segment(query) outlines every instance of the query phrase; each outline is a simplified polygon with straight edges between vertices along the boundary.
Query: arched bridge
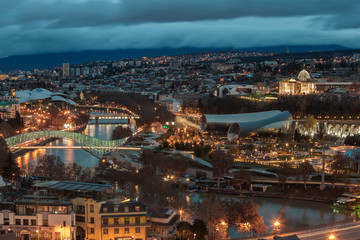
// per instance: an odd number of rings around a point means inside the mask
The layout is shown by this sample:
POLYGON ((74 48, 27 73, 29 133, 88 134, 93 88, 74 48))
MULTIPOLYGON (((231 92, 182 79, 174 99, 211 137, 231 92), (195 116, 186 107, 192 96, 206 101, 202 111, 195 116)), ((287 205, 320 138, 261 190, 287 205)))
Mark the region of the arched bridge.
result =
MULTIPOLYGON (((93 137, 86 135, 74 132, 66 131, 37 131, 33 132, 25 133, 13 136, 5 139, 9 148, 11 149, 30 148, 36 148, 36 146, 32 147, 20 145, 30 141, 35 140, 41 138, 63 138, 70 139, 82 145, 84 150, 88 150, 92 152, 95 152, 99 154, 104 154, 110 152, 115 149, 117 149, 121 146, 126 142, 127 138, 116 140, 104 140, 93 137)), ((51 146, 45 146, 48 148, 51 146)), ((68 148, 65 145, 64 148, 68 148)))

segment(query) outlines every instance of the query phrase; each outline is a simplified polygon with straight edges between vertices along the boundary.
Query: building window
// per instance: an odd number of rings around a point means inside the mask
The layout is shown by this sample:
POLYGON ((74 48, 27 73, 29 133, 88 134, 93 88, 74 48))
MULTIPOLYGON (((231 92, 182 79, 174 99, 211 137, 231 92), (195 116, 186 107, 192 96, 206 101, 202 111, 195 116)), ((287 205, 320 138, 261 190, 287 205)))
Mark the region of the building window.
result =
POLYGON ((140 218, 138 217, 135 218, 135 223, 138 224, 140 224, 140 218))
POLYGON ((31 220, 31 225, 34 226, 36 226, 36 220, 34 219, 31 220))
POLYGON ((17 225, 21 225, 21 219, 15 219, 15 224, 17 225))
POLYGON ((103 229, 103 234, 106 234, 104 235, 108 234, 108 229, 103 229))
POLYGON ((130 223, 130 219, 129 218, 125 218, 125 225, 129 225, 130 223))
POLYGON ((95 234, 95 228, 90 228, 90 232, 91 234, 95 234))
POLYGON ((114 225, 118 226, 120 223, 119 218, 114 218, 114 225))
POLYGON ((114 230, 114 234, 119 234, 119 228, 115 228, 114 230))
POLYGON ((129 212, 129 207, 127 206, 124 207, 124 212, 129 212))
POLYGON ((114 212, 118 212, 119 210, 120 209, 116 206, 115 208, 114 206, 114 212))
POLYGON ((63 227, 66 227, 66 221, 63 221, 63 227))
POLYGON ((140 227, 136 227, 135 230, 136 233, 140 233, 140 227))
POLYGON ((106 213, 108 212, 108 208, 107 207, 103 207, 103 212, 106 213))
POLYGON ((9 225, 9 218, 4 218, 4 225, 9 225))
POLYGON ((108 224, 108 219, 103 219, 103 225, 107 226, 108 224))
POLYGON ((43 219, 43 226, 48 226, 48 220, 43 219))
POLYGON ((136 212, 140 212, 140 206, 135 206, 135 210, 136 212))
POLYGON ((23 225, 29 225, 29 223, 28 219, 23 219, 23 225))
POLYGON ((124 229, 125 233, 130 233, 129 228, 126 228, 124 229))
POLYGON ((94 211, 94 205, 90 205, 90 212, 93 213, 94 211))
POLYGON ((55 240, 61 240, 61 232, 55 232, 55 240))
POLYGON ((92 216, 90 219, 90 223, 94 223, 94 218, 92 216))

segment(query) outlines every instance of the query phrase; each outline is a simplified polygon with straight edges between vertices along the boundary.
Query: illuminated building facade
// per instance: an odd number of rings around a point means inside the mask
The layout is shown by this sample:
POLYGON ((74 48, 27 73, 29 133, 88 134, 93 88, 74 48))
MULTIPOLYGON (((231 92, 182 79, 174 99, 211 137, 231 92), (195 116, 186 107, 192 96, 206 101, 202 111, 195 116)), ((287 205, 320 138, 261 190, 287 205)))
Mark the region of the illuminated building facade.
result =
POLYGON ((59 201, 57 197, 47 196, 40 196, 24 195, 22 199, 14 202, 13 209, 8 209, 0 211, 0 228, 2 232, 11 233, 15 233, 17 238, 21 240, 39 239, 50 240, 58 240, 62 239, 75 240, 75 233, 76 229, 75 224, 75 214, 72 210, 72 203, 69 201, 59 201))
POLYGON ((118 199, 114 199, 106 201, 97 201, 93 199, 83 198, 75 198, 73 202, 76 209, 77 231, 76 235, 77 239, 100 240, 146 240, 146 228, 150 227, 151 223, 148 219, 148 213, 145 205, 138 201, 121 201, 118 199))
POLYGON ((314 94, 316 91, 316 86, 315 82, 312 82, 311 79, 310 75, 306 70, 302 70, 298 75, 297 80, 293 78, 289 79, 285 79, 281 82, 279 82, 279 95, 301 95, 314 94))

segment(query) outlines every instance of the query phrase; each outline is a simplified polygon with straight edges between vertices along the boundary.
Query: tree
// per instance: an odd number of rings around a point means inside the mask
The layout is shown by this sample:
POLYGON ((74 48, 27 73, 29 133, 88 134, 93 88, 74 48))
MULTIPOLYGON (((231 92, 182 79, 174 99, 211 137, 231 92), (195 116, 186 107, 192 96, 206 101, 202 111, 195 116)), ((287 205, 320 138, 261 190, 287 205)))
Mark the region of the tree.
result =
POLYGON ((169 148, 170 147, 169 142, 165 140, 162 145, 163 145, 163 148, 169 148))
POLYGON ((241 151, 240 150, 238 146, 233 146, 229 147, 229 148, 227 152, 229 154, 237 154, 241 151))
POLYGON ((114 140, 122 139, 128 137, 132 135, 132 133, 131 129, 127 127, 128 128, 125 128, 121 126, 117 126, 113 131, 112 134, 111 139, 114 140))
POLYGON ((7 138, 12 136, 16 134, 16 132, 15 128, 14 128, 9 124, 8 123, 3 121, 3 122, 0 123, 0 136, 4 137, 2 138, 7 138))
POLYGON ((192 227, 190 223, 186 222, 179 222, 177 226, 177 235, 179 239, 183 240, 187 240, 193 237, 192 227))
POLYGON ((280 167, 277 172, 279 182, 282 186, 282 190, 284 190, 284 187, 287 180, 290 176, 294 175, 294 169, 293 169, 291 164, 287 162, 283 162, 285 163, 280 164, 280 167))
POLYGON ((208 195, 206 199, 205 199, 200 203, 196 212, 196 217, 202 220, 207 224, 209 233, 207 238, 210 240, 216 240, 220 239, 225 238, 227 234, 228 218, 228 212, 223 202, 218 199, 216 195, 208 195))
POLYGON ((0 167, 3 167, 8 159, 9 148, 8 147, 7 143, 4 138, 0 136, 0 167))
POLYGON ((332 171, 331 180, 331 181, 333 184, 333 188, 335 188, 335 183, 336 183, 338 178, 341 177, 347 179, 348 179, 349 172, 351 171, 351 159, 344 156, 343 154, 339 153, 335 155, 334 160, 330 163, 330 167, 332 171))
POLYGON ((234 172, 234 176, 232 180, 232 184, 240 189, 240 192, 242 189, 242 185, 245 183, 250 184, 251 182, 251 176, 249 172, 249 171, 242 167, 239 170, 239 171, 234 172))
POLYGON ((208 235, 208 232, 206 224, 203 220, 199 219, 195 219, 191 228, 194 235, 195 233, 196 235, 196 240, 205 240, 206 235, 208 235))
POLYGON ((14 181, 19 177, 21 172, 17 162, 15 160, 12 156, 11 152, 9 151, 7 155, 7 160, 4 164, 2 168, 2 176, 7 179, 14 181))
POLYGON ((64 179, 66 175, 66 167, 65 165, 58 156, 52 155, 42 155, 38 160, 35 165, 34 170, 31 174, 35 176, 40 176, 47 177, 53 180, 64 180, 64 179))
POLYGON ((233 163, 233 157, 230 155, 225 153, 225 152, 218 150, 219 151, 215 151, 210 154, 210 158, 212 162, 212 168, 214 176, 224 176, 228 171, 232 169, 233 163))
POLYGON ((262 217, 258 211, 258 206, 254 203, 250 201, 245 201, 243 202, 232 202, 230 209, 231 209, 229 217, 229 221, 230 225, 235 226, 238 231, 242 233, 243 240, 245 237, 246 232, 250 232, 254 231, 256 233, 263 233, 267 231, 267 227, 265 225, 262 217))
POLYGON ((298 173, 302 178, 304 183, 304 187, 306 190, 306 183, 309 179, 310 175, 314 172, 314 169, 310 162, 307 160, 303 162, 299 165, 298 172, 298 173))

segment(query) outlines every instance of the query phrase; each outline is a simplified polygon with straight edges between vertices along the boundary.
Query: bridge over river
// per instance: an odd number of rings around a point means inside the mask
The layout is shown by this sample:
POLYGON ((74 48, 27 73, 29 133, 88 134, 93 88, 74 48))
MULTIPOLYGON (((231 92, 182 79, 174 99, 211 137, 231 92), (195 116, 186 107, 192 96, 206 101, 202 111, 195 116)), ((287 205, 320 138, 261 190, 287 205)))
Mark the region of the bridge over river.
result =
POLYGON ((33 132, 25 133, 10 137, 5 139, 10 150, 21 149, 49 148, 70 148, 69 146, 31 146, 31 141, 36 140, 42 138, 64 138, 72 140, 82 145, 83 146, 73 146, 72 148, 79 148, 95 153, 99 154, 103 154, 108 153, 116 149, 134 149, 130 148, 125 148, 121 146, 126 142, 128 138, 125 138, 117 140, 104 140, 79 133, 68 131, 37 131, 33 132))

